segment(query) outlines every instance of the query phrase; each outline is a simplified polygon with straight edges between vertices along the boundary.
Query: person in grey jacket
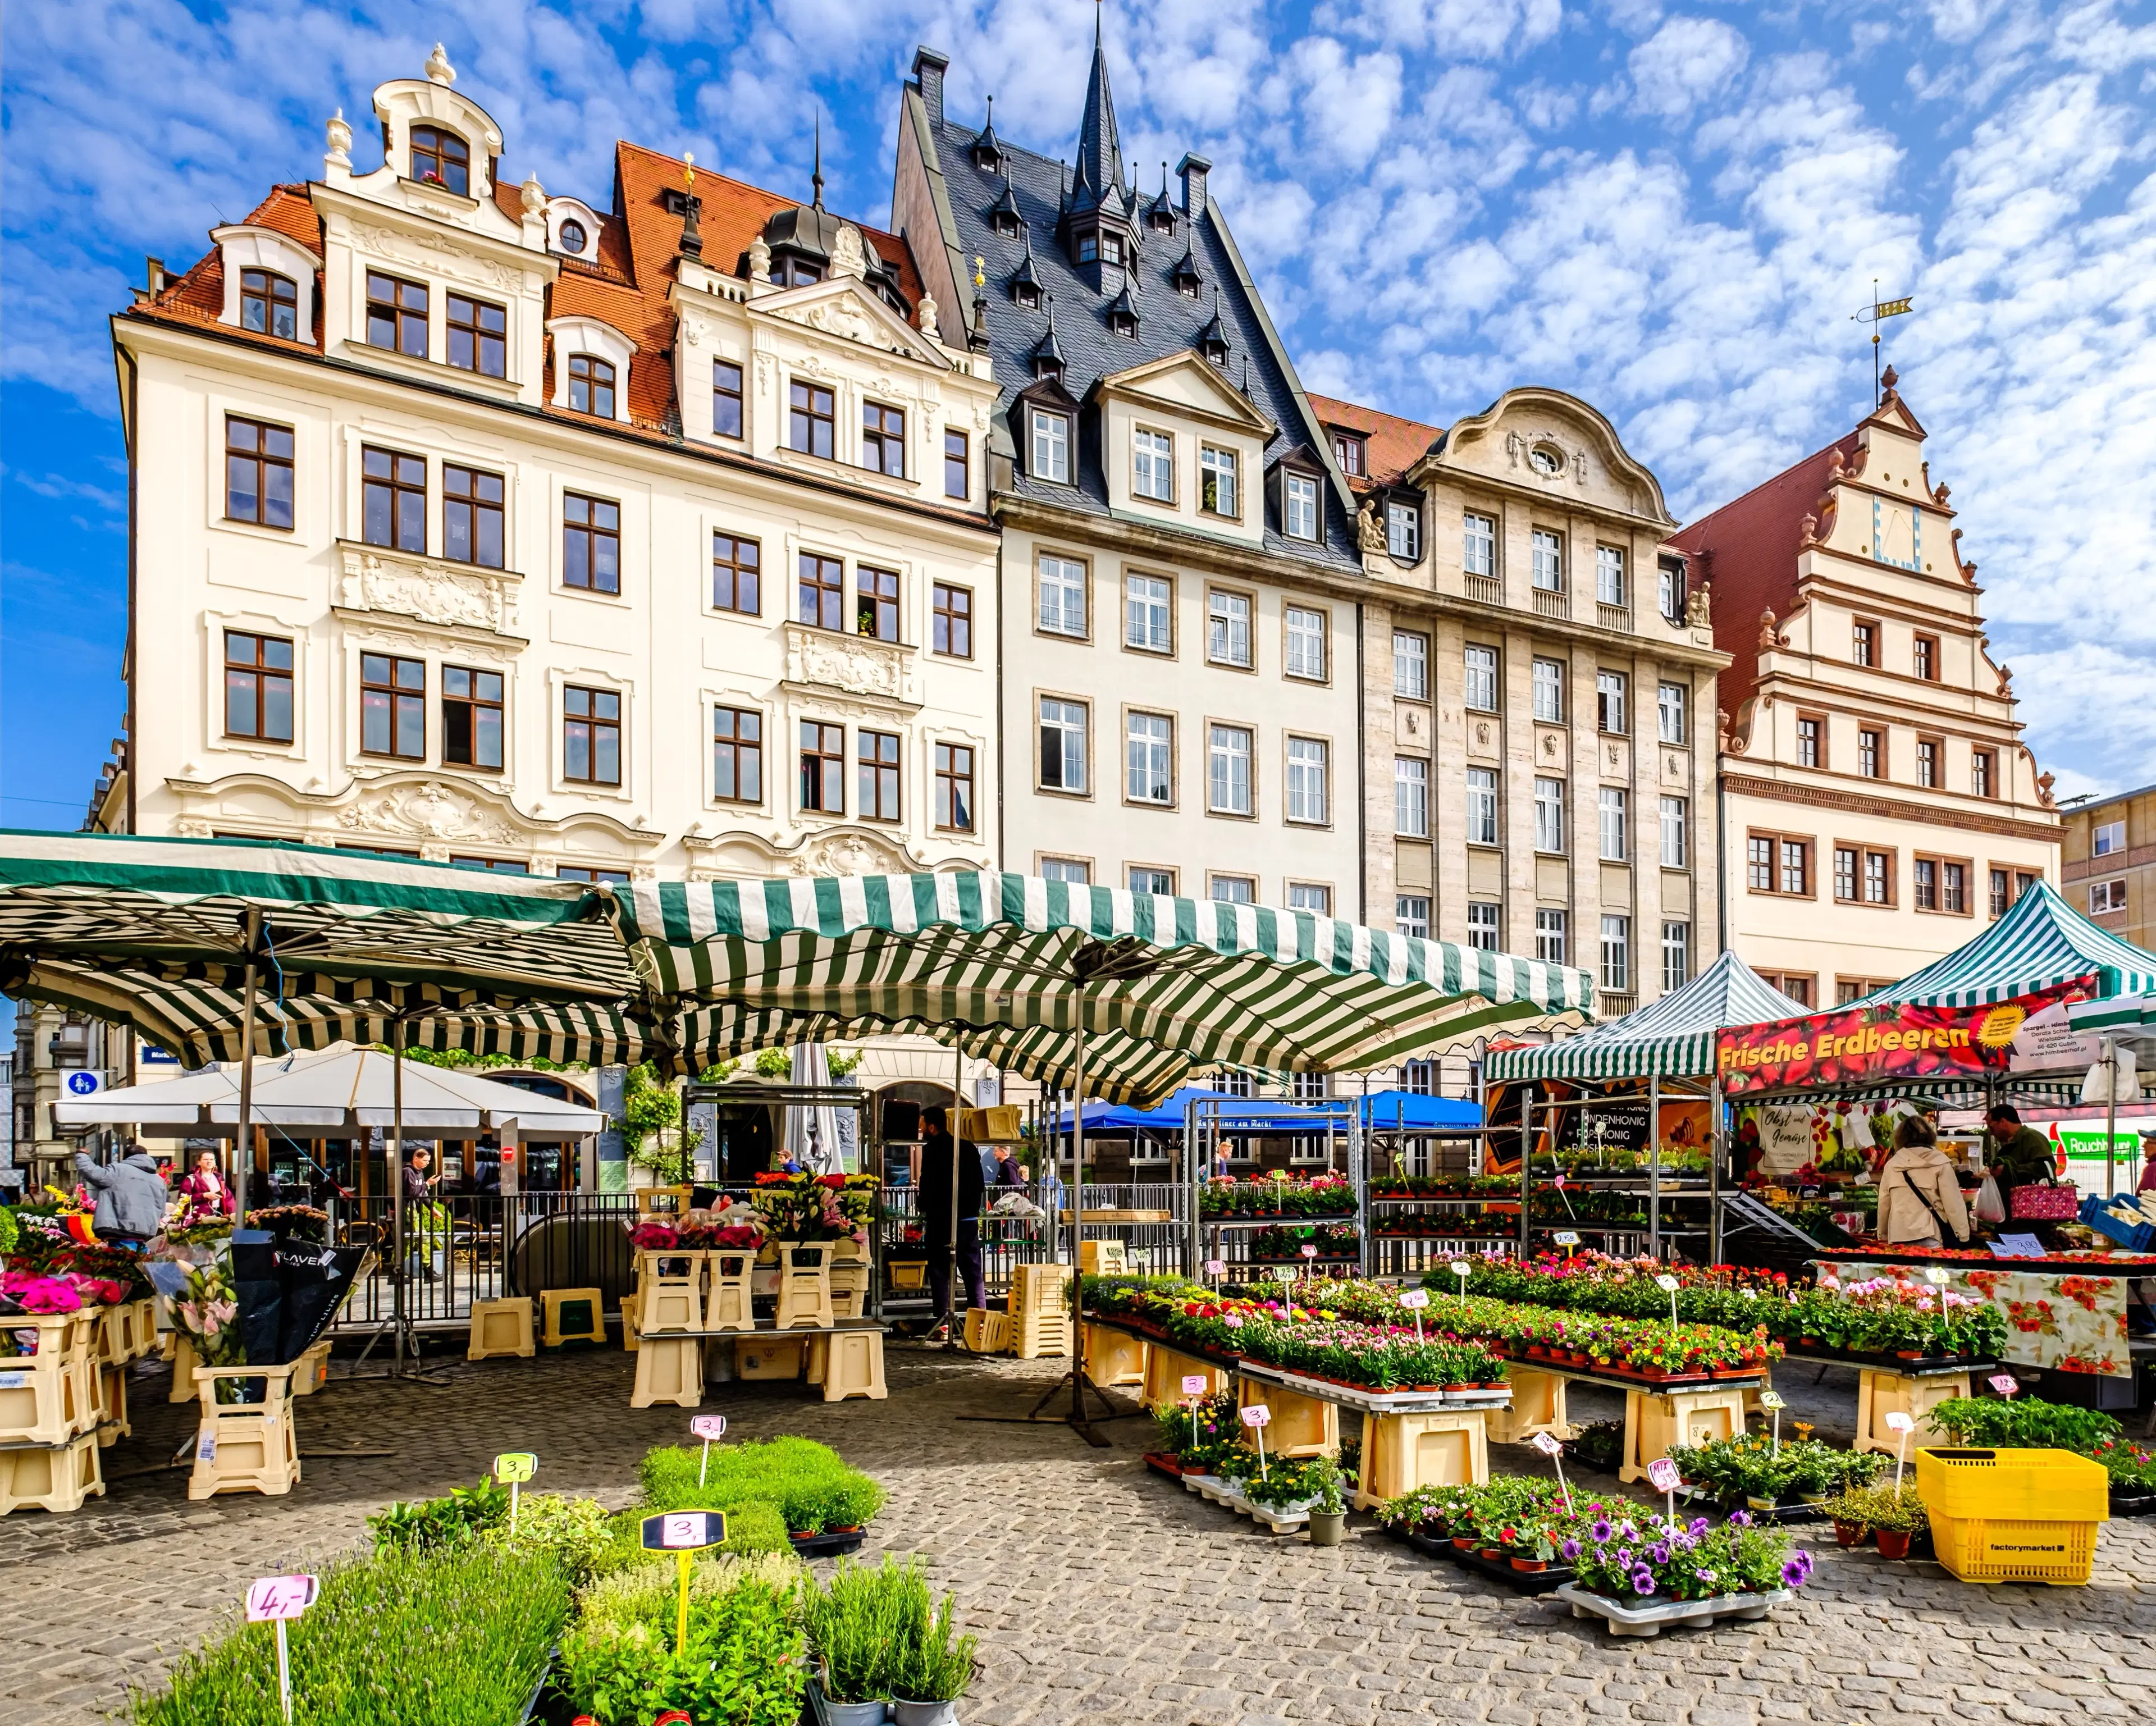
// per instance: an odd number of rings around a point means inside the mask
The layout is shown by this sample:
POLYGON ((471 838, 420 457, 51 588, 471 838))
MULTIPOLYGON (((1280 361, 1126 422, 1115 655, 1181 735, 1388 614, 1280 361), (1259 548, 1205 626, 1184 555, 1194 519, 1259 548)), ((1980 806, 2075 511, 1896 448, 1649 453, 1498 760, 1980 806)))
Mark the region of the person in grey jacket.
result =
POLYGON ((168 1189, 155 1160, 137 1146, 119 1162, 107 1165, 96 1164, 86 1153, 78 1153, 74 1161, 77 1171, 97 1193, 93 1225, 101 1237, 146 1241, 162 1230, 169 1199, 168 1189))

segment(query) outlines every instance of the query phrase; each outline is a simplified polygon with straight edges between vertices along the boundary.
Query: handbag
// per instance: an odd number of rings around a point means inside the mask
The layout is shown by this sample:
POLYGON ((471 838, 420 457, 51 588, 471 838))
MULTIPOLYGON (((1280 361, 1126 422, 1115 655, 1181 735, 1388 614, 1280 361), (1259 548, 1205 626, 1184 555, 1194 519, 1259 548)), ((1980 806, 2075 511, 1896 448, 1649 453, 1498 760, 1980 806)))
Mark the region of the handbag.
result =
POLYGON ((2077 1218, 2079 1207, 2077 1185, 2072 1182, 2060 1183, 2048 1172, 2045 1182, 2015 1186, 2009 1196, 2010 1215, 2014 1220, 2070 1221, 2077 1218))
POLYGON ((1938 1225, 1942 1240, 1951 1238, 1958 1248, 1968 1245, 1969 1235, 1952 1229, 1938 1210, 1903 1169, 1902 1172, 1905 1185, 1938 1225))

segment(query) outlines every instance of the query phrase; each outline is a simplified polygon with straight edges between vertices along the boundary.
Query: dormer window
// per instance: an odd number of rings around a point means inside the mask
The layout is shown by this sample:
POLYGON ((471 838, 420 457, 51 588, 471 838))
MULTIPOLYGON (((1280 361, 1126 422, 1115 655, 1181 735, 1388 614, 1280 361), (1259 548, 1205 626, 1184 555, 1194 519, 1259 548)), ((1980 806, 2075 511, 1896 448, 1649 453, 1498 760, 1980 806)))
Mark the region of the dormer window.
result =
POLYGON ((1109 322, 1111 331, 1117 336, 1135 339, 1138 333, 1138 323, 1136 316, 1129 311, 1118 310, 1110 313, 1109 322))
POLYGON ((998 210, 993 214, 995 230, 1000 237, 1016 238, 1020 229, 1019 218, 1014 213, 998 210))
POLYGON ((572 410, 610 419, 615 417, 616 371, 612 363, 589 355, 577 354, 569 360, 568 404, 572 410))
POLYGON ((1290 471, 1283 475, 1283 528, 1288 537, 1314 542, 1318 537, 1319 504, 1318 482, 1314 476, 1290 471))
POLYGON ((563 251, 578 255, 584 254, 588 243, 588 234, 582 223, 573 218, 562 221, 558 234, 558 244, 563 251))
POLYGON ((1061 360, 1045 356, 1037 356, 1034 363, 1034 374, 1037 381, 1051 381, 1060 383, 1064 373, 1064 367, 1061 360))
POLYGON ((788 256, 774 263, 772 273, 773 283, 782 288, 811 285, 824 280, 820 265, 796 257, 788 256))
POLYGON ((1101 261, 1111 265, 1120 265, 1123 260, 1123 250, 1122 239, 1114 234, 1104 233, 1100 237, 1101 261))
POLYGON ((1352 478, 1364 475, 1364 443, 1362 438, 1336 431, 1332 438, 1333 450, 1342 473, 1352 478))
POLYGON ((1206 361, 1219 368, 1225 369, 1229 354, 1229 344, 1224 338, 1216 335, 1208 336, 1201 341, 1200 350, 1206 361))
POLYGON ((422 182, 439 184, 459 194, 469 195, 469 148, 462 137, 443 128, 429 125, 414 126, 411 136, 411 177, 422 182))
POLYGON ((249 331, 268 333, 285 340, 299 340, 297 291, 293 281, 285 276, 261 270, 248 269, 242 273, 241 326, 249 331))
POLYGON ((1165 234, 1173 232, 1174 222, 1172 210, 1156 202, 1148 213, 1147 223, 1152 231, 1165 234))
POLYGON ((1178 292, 1185 297, 1194 301, 1199 298, 1202 279, 1191 251, 1187 249, 1172 273, 1172 279, 1178 292))
POLYGON ((1091 233, 1079 237, 1077 243, 1077 261, 1081 265, 1094 263, 1097 260, 1099 254, 1098 237, 1091 233))
POLYGON ((1013 301, 1019 306, 1029 309, 1038 309, 1040 304, 1040 291, 1037 284, 1029 280, 1014 280, 1011 290, 1013 301))

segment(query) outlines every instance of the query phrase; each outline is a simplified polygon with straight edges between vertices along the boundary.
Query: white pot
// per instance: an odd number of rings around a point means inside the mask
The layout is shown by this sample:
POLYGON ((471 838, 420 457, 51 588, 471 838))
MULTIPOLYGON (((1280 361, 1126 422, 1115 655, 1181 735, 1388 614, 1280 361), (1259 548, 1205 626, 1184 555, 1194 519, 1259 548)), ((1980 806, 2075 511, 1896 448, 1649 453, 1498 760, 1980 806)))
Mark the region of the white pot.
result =
POLYGON ((895 1700, 891 1705, 893 1720, 896 1726, 957 1726, 957 1718, 956 1701, 916 1701, 895 1700))

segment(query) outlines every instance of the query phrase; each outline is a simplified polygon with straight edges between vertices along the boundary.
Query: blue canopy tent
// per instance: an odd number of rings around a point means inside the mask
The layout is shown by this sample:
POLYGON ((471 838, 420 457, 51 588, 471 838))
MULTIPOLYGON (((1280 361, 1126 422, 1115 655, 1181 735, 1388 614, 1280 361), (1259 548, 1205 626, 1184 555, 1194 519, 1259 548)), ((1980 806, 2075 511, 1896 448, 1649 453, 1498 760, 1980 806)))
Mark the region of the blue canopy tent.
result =
POLYGON ((1471 1101, 1388 1089, 1360 1099, 1360 1111, 1365 1129, 1431 1133, 1474 1130, 1483 1126, 1483 1112, 1479 1104, 1471 1101))
MULTIPOLYGON (((1193 1085, 1178 1089, 1152 1109, 1140 1109, 1131 1106, 1090 1103, 1085 1107, 1084 1122, 1088 1133, 1101 1129, 1127 1132, 1135 1130, 1182 1131, 1189 1106, 1194 1102, 1219 1105, 1219 1122, 1224 1131, 1293 1131, 1300 1128, 1320 1128, 1328 1117, 1337 1122, 1342 1112, 1338 1107, 1320 1107, 1252 1099, 1193 1085)), ((1057 1131, 1070 1131, 1071 1111, 1066 1107, 1059 1112, 1057 1131)))

